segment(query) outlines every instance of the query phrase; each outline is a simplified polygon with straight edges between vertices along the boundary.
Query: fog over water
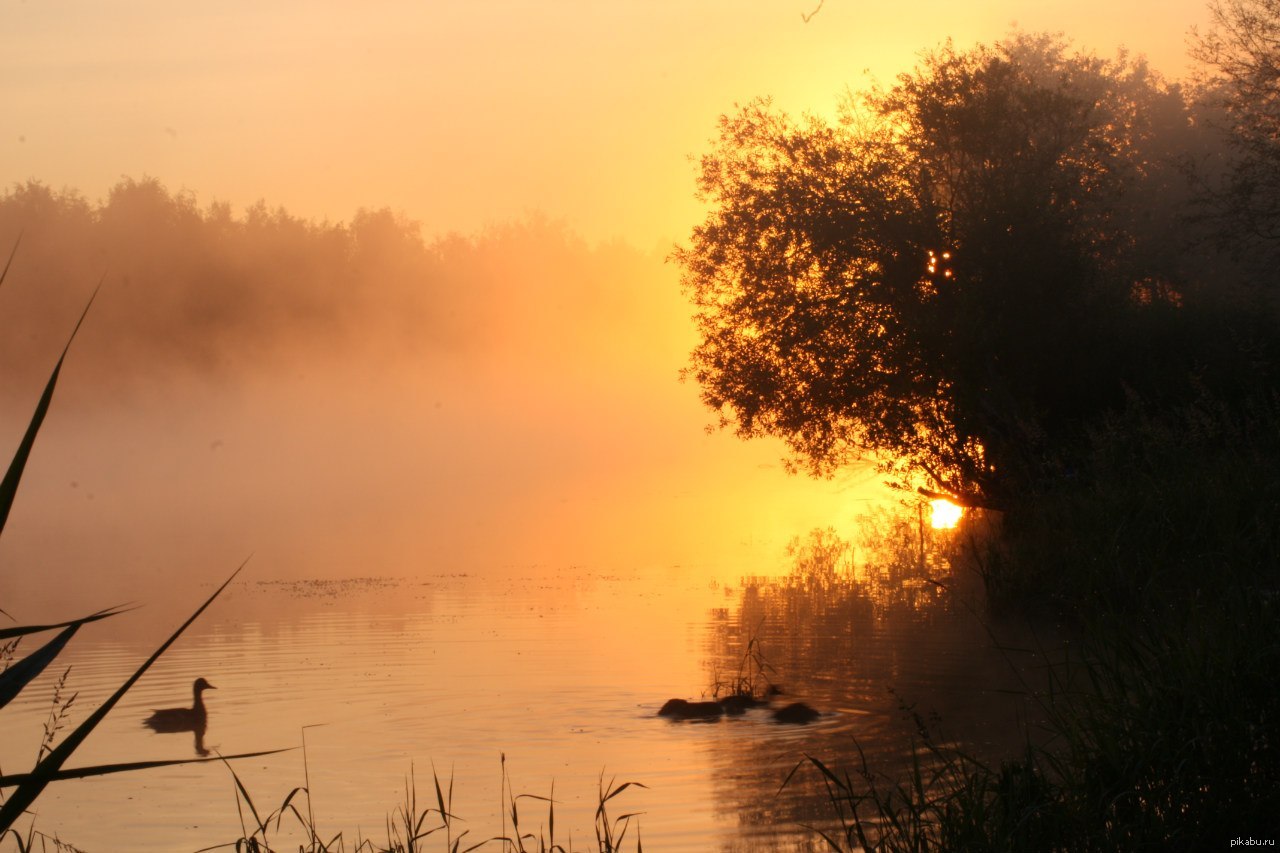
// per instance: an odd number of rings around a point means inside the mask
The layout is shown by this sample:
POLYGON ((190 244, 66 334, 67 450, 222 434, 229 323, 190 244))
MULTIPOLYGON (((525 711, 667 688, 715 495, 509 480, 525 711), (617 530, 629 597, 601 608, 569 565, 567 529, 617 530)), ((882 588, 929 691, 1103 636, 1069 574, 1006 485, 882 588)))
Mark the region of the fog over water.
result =
MULTIPOLYGON (((321 260, 293 274, 260 246, 280 247, 279 231, 238 221, 226 227, 190 208, 183 244, 169 246, 159 222, 185 206, 145 182, 120 192, 149 203, 140 220, 85 256, 57 252, 68 217, 51 215, 25 235, 0 297, 0 314, 6 327, 3 436, 15 447, 57 353, 103 269, 102 288, 70 353, 1 546, 6 606, 33 620, 118 601, 144 601, 159 619, 172 593, 185 608, 196 588, 227 574, 249 555, 255 579, 555 571, 578 564, 599 570, 655 565, 740 566, 745 574, 777 563, 788 540, 813 526, 847 521, 879 488, 869 470, 826 483, 784 473, 781 447, 704 430, 712 418, 678 374, 694 337, 674 268, 660 257, 616 245, 589 247, 555 224, 535 219, 464 238, 422 243, 412 223, 370 216, 375 232, 334 251, 333 259, 373 251, 364 265, 321 260)), ((354 228, 311 225, 307 251, 354 234, 354 228)), ((88 228, 82 242, 103 238, 101 225, 88 228)))

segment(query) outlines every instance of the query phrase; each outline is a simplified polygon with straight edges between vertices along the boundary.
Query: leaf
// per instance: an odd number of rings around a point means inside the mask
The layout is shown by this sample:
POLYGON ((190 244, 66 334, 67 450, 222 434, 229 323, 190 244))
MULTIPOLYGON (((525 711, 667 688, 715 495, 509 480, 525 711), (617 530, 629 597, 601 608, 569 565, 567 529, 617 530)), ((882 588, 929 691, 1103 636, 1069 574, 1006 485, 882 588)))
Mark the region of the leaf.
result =
POLYGON ((247 559, 139 668, 124 684, 41 761, 36 765, 26 782, 19 784, 0 809, 0 835, 10 828, 21 814, 31 805, 60 769, 62 765, 125 694, 150 667, 218 596, 245 567, 247 559))
POLYGON ((56 625, 36 626, 24 626, 0 631, 0 639, 60 627, 65 628, 60 634, 40 648, 0 673, 0 709, 13 699, 53 661, 82 624, 111 616, 123 611, 119 608, 109 608, 89 616, 56 625))
POLYGON ((38 432, 49 409, 60 372, 69 349, 101 286, 101 283, 91 296, 84 310, 59 358, 36 408, 31 421, 4 477, 0 484, 0 532, 2 532, 14 501, 20 480, 38 432))
MULTIPOLYGON (((58 781, 87 778, 115 773, 179 765, 260 757, 288 751, 294 748, 272 750, 202 758, 162 760, 108 764, 59 770, 52 774, 50 781, 58 781)), ((13 787, 32 780, 33 773, 0 776, 0 788, 13 787)))
POLYGON ((227 767, 244 802, 248 805, 253 816, 254 820, 257 825, 257 829, 254 835, 261 834, 265 839, 267 830, 249 793, 239 777, 227 762, 227 767))
POLYGON ((121 605, 99 611, 88 616, 62 622, 38 625, 16 626, 8 628, 0 628, 0 640, 23 635, 72 626, 77 626, 128 611, 134 608, 121 605))
POLYGON ((0 285, 2 285, 4 280, 6 277, 21 241, 21 233, 20 233, 12 249, 9 257, 4 267, 3 271, 0 271, 0 285))
POLYGON ((627 782, 617 788, 610 796, 610 798, 619 794, 627 788, 630 787, 648 788, 648 786, 642 783, 636 782, 627 782))
POLYGON ((4 707, 21 692, 23 688, 41 673, 54 659, 80 627, 75 624, 65 629, 53 639, 37 650, 0 673, 0 707, 4 707))

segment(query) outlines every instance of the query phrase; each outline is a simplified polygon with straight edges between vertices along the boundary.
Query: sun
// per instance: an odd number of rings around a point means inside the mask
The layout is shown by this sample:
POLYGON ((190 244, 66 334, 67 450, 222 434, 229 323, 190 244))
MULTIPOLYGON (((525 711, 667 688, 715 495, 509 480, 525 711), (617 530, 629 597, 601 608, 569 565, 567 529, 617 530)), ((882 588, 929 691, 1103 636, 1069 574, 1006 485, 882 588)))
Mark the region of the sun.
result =
POLYGON ((947 529, 954 528, 959 522, 963 514, 963 508, 945 499, 935 499, 930 502, 931 510, 931 526, 936 529, 947 529))

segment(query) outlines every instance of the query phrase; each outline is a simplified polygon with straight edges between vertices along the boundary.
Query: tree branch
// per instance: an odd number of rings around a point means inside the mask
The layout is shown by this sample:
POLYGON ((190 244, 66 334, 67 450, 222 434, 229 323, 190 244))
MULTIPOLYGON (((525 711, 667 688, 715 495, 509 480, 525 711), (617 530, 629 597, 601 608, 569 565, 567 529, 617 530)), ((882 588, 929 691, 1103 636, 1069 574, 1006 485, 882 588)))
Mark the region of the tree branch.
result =
POLYGON ((820 0, 817 6, 810 14, 801 13, 802 20, 807 24, 822 8, 826 0, 820 0))

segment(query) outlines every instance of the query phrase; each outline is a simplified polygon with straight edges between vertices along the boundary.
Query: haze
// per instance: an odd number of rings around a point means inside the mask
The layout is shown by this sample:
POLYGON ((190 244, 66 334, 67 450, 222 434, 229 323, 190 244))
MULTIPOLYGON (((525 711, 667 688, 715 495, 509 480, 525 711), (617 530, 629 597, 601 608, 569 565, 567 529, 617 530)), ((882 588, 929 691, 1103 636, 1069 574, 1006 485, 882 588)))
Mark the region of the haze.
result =
MULTIPOLYGON (((94 283, 105 274, 104 288, 75 347, 1 547, 7 599, 31 619, 82 604, 142 598, 174 575, 221 576, 252 551, 262 576, 361 575, 585 564, 601 568, 695 562, 756 569, 811 526, 843 523, 876 491, 868 470, 829 484, 785 475, 776 444, 743 445, 729 434, 707 435, 696 389, 676 381, 694 339, 675 271, 662 259, 699 219, 691 164, 732 104, 767 94, 788 111, 832 111, 843 91, 890 79, 947 36, 962 45, 1021 29, 1059 31, 1107 56, 1124 44, 1173 77, 1184 72, 1186 31, 1205 17, 1202 3, 992 2, 956 7, 932 0, 879 6, 840 0, 817 2, 497 3, 260 4, 234 1, 220 4, 45 2, 8 5, 0 35, 0 178, 8 188, 34 181, 94 208, 126 176, 198 213, 238 224, 262 217, 344 235, 361 214, 390 233, 422 236, 366 282, 327 277, 321 254, 258 279, 203 276, 188 238, 148 232, 150 218, 120 208, 119 230, 68 240, 13 205, 0 224, 0 247, 25 236, 1 300, 5 448, 15 445, 44 380, 94 283)), ((248 243, 226 253, 230 268, 259 269, 248 243)))

